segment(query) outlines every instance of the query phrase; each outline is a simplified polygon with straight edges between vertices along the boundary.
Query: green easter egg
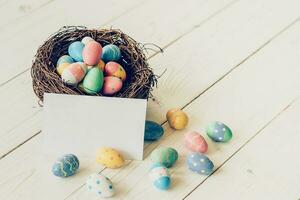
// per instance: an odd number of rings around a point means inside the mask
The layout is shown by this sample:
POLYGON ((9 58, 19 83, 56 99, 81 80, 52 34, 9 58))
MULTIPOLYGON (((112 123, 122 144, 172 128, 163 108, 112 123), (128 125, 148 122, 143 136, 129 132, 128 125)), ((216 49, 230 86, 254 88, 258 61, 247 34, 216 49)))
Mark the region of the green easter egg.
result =
POLYGON ((94 67, 89 70, 84 78, 82 86, 86 93, 91 94, 99 93, 102 88, 103 84, 104 78, 103 72, 98 68, 94 67))
POLYGON ((178 159, 178 153, 175 149, 168 147, 160 147, 151 152, 151 160, 156 163, 159 163, 163 165, 168 168, 174 165, 174 164, 178 159))
POLYGON ((213 141, 218 142, 228 142, 232 137, 232 132, 230 128, 226 125, 224 123, 215 121, 209 124, 206 129, 207 134, 213 141))

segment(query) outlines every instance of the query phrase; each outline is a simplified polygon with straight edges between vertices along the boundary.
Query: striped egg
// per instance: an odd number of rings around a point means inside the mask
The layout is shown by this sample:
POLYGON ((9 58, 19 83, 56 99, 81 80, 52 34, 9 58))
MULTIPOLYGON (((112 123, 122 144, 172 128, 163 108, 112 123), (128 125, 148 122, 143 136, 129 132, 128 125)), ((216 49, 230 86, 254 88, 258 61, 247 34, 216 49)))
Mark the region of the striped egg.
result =
POLYGON ((119 78, 123 81, 125 81, 126 77, 126 72, 123 67, 119 64, 115 62, 111 61, 112 62, 108 62, 105 66, 105 69, 104 70, 106 75, 109 76, 114 76, 119 78))
POLYGON ((213 141, 218 142, 228 142, 232 137, 232 132, 230 128, 228 126, 221 122, 216 121, 209 124, 206 129, 207 134, 213 141))
POLYGON ((194 152, 198 152, 203 153, 207 152, 208 146, 208 145, 203 136, 198 133, 194 131, 189 132, 185 133, 184 140, 184 144, 186 148, 194 152))
POLYGON ((90 174, 87 179, 86 184, 88 191, 93 193, 96 195, 104 198, 111 197, 115 194, 115 192, 113 184, 110 179, 100 174, 90 174))
POLYGON ((119 78, 112 76, 108 76, 104 78, 103 93, 105 95, 112 95, 116 93, 121 90, 122 86, 123 86, 123 82, 119 78))
POLYGON ((94 39, 88 36, 85 37, 80 41, 85 45, 90 42, 93 41, 94 41, 94 39))
POLYGON ((52 168, 52 171, 55 176, 62 177, 66 177, 74 175, 79 168, 79 161, 77 157, 75 155, 71 154, 67 154, 58 159, 54 164, 52 168))
POLYGON ((110 44, 103 47, 102 57, 102 60, 107 63, 107 62, 112 61, 117 61, 119 60, 121 56, 121 52, 118 46, 117 46, 113 44, 110 44))
POLYGON ((165 190, 169 189, 171 184, 171 180, 169 172, 167 168, 161 164, 160 163, 156 163, 151 167, 150 171, 149 176, 155 187, 161 190, 165 190))
POLYGON ((83 60, 82 53, 85 46, 82 42, 78 41, 71 43, 68 49, 68 52, 71 57, 76 61, 78 62, 82 62, 83 60))
POLYGON ((168 168, 173 166, 178 159, 178 152, 174 149, 170 147, 160 147, 152 151, 151 156, 150 156, 152 161, 155 163, 159 163, 163 165, 168 168))
POLYGON ((213 171, 214 165, 212 161, 206 156, 202 154, 198 153, 192 153, 187 156, 187 160, 186 161, 189 169, 194 172, 201 174, 208 175, 212 173, 213 171))
POLYGON ((87 65, 95 65, 99 63, 100 57, 102 53, 102 48, 101 44, 95 41, 89 41, 85 46, 82 52, 82 56, 84 61, 87 65))
POLYGON ((63 82, 69 85, 75 86, 76 85, 84 78, 86 72, 86 68, 84 64, 79 62, 77 63, 73 63, 68 66, 62 73, 61 77, 62 77, 63 82))
POLYGON ((67 55, 64 55, 60 57, 57 62, 56 66, 58 66, 63 63, 69 63, 69 64, 74 62, 73 58, 71 56, 67 55))

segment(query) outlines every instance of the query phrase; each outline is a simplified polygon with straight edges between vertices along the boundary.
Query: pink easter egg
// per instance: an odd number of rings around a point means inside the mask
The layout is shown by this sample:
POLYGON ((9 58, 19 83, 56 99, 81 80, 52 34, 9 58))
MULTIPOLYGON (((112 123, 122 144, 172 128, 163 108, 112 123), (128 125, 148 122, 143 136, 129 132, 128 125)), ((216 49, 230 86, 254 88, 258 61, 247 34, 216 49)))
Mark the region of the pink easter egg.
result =
POLYGON ((94 65, 98 64, 99 61, 102 53, 102 48, 101 44, 95 41, 89 41, 85 46, 82 53, 83 61, 88 65, 94 65))
POLYGON ((61 76, 63 81, 64 82, 69 85, 75 85, 79 83, 82 80, 85 75, 85 71, 81 63, 72 63, 63 71, 61 76))
POLYGON ((112 62, 108 62, 105 66, 104 71, 105 69, 105 74, 108 76, 114 76, 119 78, 123 81, 125 81, 126 77, 126 73, 123 67, 118 63, 111 61, 112 62))
POLYGON ((104 78, 103 93, 103 94, 107 95, 111 95, 116 93, 117 92, 121 90, 123 84, 122 80, 116 77, 112 76, 108 76, 104 78))
POLYGON ((202 136, 198 133, 194 131, 190 131, 192 132, 187 132, 184 137, 184 143, 185 147, 191 151, 196 152, 204 153, 207 152, 208 148, 208 145, 203 136, 202 136))

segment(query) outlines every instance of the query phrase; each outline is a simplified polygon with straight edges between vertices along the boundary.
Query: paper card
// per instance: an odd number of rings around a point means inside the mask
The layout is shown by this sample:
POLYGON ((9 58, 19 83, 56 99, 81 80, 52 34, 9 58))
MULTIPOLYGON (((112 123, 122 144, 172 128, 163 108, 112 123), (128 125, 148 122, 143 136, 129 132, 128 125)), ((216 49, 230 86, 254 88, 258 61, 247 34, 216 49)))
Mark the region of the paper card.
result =
POLYGON ((43 145, 44 153, 50 155, 60 156, 67 153, 72 153, 78 156, 95 158, 96 149, 100 147, 111 147, 117 150, 127 159, 143 160, 144 129, 146 113, 147 101, 143 99, 135 99, 91 96, 56 94, 45 93, 44 96, 44 110, 43 145))

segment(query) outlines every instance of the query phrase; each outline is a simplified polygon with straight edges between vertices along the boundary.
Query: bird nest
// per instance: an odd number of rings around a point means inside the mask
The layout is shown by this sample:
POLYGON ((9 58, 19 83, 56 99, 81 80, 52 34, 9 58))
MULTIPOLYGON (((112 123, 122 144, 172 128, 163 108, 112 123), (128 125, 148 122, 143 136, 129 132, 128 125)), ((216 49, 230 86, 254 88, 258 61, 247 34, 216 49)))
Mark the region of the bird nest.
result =
MULTIPOLYGON (((123 85, 122 89, 117 93, 113 95, 115 97, 148 99, 150 97, 152 88, 156 86, 157 80, 152 70, 149 66, 144 52, 145 48, 142 44, 137 42, 132 38, 121 31, 117 29, 109 29, 91 30, 84 27, 72 26, 68 26, 62 28, 48 39, 44 44, 39 47, 35 56, 31 70, 31 74, 33 83, 33 90, 42 103, 44 93, 54 93, 80 95, 88 95, 83 92, 76 86, 72 86, 66 85, 56 71, 56 63, 61 56, 67 54, 69 45, 75 41, 80 41, 86 36, 91 37, 102 45, 113 44, 119 47, 121 51, 121 57, 118 63, 122 65, 126 72, 127 78, 123 85)), ((101 92, 92 95, 102 96, 101 92)))

